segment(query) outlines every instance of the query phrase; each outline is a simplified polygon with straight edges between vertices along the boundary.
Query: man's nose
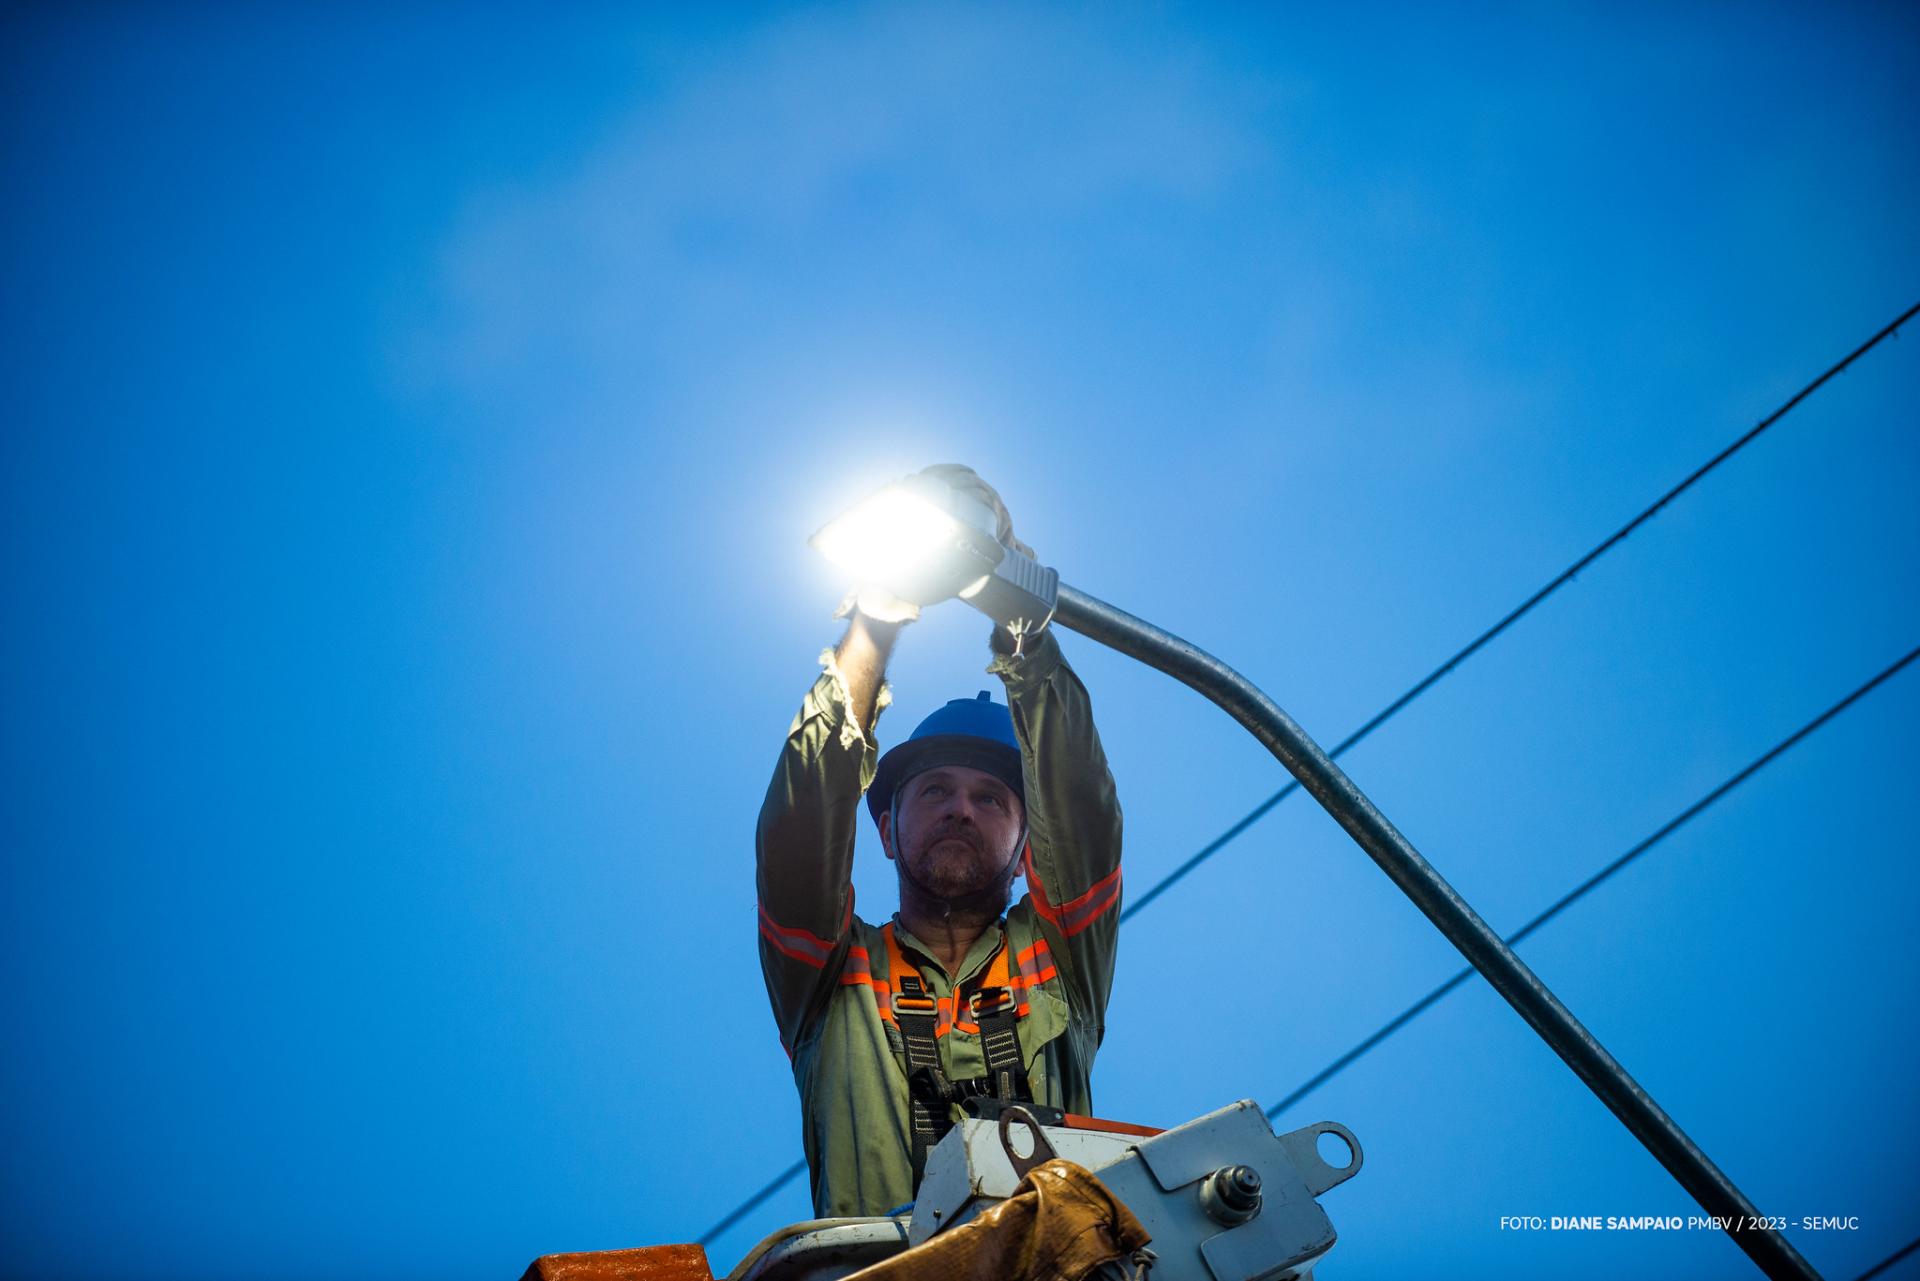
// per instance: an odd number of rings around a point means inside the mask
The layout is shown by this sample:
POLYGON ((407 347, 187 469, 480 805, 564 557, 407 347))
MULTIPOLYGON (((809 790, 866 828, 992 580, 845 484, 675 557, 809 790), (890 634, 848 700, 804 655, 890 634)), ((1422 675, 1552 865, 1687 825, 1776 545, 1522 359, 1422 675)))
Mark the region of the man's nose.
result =
POLYGON ((943 818, 962 820, 977 825, 977 812, 972 799, 957 791, 950 794, 945 800, 941 813, 943 818))

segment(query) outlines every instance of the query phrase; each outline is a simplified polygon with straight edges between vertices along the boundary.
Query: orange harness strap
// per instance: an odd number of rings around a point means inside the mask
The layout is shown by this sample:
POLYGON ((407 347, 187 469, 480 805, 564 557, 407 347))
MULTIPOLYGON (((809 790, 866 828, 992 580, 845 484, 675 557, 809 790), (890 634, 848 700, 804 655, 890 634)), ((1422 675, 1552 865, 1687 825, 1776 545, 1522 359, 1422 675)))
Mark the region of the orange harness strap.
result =
POLYGON ((1012 975, 1008 944, 1003 938, 981 979, 958 990, 955 997, 933 998, 916 965, 909 960, 897 939, 891 922, 882 931, 888 951, 888 978, 884 986, 876 981, 872 983, 881 1019, 898 1027, 897 1012, 935 1016, 935 1037, 942 1037, 955 1028, 967 1034, 980 1034, 978 1015, 998 1013, 1012 1006, 1016 1017, 1026 1017, 1030 1008, 1027 996, 1028 980, 1012 975), (902 985, 905 978, 912 978, 919 991, 909 993, 902 985))

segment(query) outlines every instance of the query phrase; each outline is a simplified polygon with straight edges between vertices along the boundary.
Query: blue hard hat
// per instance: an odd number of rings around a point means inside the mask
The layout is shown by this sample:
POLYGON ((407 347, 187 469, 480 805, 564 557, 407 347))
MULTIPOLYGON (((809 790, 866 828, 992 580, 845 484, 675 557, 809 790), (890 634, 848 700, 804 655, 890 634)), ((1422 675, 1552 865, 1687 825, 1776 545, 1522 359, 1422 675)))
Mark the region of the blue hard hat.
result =
POLYGON ((951 700, 922 721, 909 738, 882 755, 866 800, 875 822, 890 806, 897 787, 908 778, 938 766, 965 766, 986 772, 1005 784, 1025 803, 1023 773, 1019 746, 1008 707, 993 701, 988 691, 981 691, 976 698, 951 700))

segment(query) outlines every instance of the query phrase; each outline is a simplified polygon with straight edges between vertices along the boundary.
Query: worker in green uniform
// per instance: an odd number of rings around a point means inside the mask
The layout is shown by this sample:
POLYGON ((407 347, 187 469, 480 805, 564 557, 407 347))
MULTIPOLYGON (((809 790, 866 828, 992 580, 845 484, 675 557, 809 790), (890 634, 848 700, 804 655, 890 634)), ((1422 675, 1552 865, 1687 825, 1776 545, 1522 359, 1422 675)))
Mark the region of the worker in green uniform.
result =
MULTIPOLYGON (((1016 639, 996 626, 988 671, 1003 681, 1006 705, 984 693, 949 703, 882 757, 874 727, 889 698, 884 669, 901 628, 918 616, 916 607, 869 588, 842 605, 848 628, 791 723, 759 818, 756 843, 761 962, 776 1022, 798 1086, 815 1212, 822 1217, 878 1215, 913 1199, 926 1153, 976 1095, 1091 1113, 1090 1072, 1101 1038, 1119 934, 1121 815, 1085 688, 1067 665, 1050 628, 1016 639), (879 927, 856 916, 850 879, 862 792, 899 882, 899 910, 879 927), (1028 893, 1012 904, 1013 881, 1024 872, 1028 893)), ((943 465, 927 471, 995 510, 1001 543, 1019 549, 1003 502, 970 468, 943 465)))

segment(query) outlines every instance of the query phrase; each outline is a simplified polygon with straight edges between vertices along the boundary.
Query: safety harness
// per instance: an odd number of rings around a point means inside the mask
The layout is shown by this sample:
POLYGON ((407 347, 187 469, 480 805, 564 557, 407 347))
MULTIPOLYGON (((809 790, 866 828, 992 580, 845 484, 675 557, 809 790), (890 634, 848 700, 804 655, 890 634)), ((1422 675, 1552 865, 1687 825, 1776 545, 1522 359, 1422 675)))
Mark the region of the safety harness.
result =
POLYGON ((907 958, 890 923, 882 929, 888 951, 888 990, 879 1010, 883 1020, 897 1026, 904 1040, 909 1089, 912 1176, 916 1192, 924 1171, 927 1152, 952 1128, 951 1106, 982 1095, 1010 1102, 1030 1102, 1032 1097, 1017 1037, 1018 1020, 1029 1012, 1024 985, 1012 979, 1005 933, 979 981, 956 988, 952 999, 935 998, 915 965, 907 958), (957 1081, 946 1076, 938 1051, 937 1039, 953 1029, 978 1034, 988 1073, 981 1077, 957 1081))

